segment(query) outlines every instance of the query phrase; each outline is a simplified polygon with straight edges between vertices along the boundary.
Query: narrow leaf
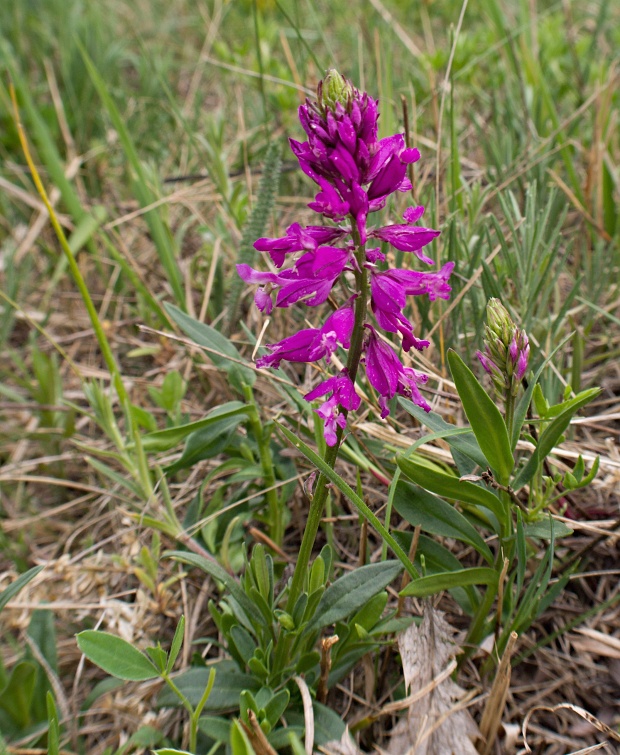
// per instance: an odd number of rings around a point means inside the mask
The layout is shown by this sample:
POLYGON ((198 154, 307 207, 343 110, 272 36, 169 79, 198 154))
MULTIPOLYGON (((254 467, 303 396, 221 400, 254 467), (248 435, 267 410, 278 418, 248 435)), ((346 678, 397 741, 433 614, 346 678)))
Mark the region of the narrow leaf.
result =
POLYGON ((409 400, 399 397, 398 401, 411 415, 435 433, 442 433, 441 437, 453 448, 461 452, 484 470, 489 466, 489 462, 483 454, 473 433, 467 428, 459 428, 447 422, 438 414, 434 412, 427 413, 409 400))
POLYGON ((488 585, 497 585, 498 579, 498 574, 496 570, 484 567, 476 567, 423 577, 410 583, 399 594, 403 596, 426 597, 451 588, 483 584, 488 585))
POLYGON ((306 632, 311 632, 342 620, 354 613, 367 604, 369 600, 390 584, 402 570, 402 565, 399 561, 393 560, 363 566, 341 577, 328 588, 323 595, 316 610, 314 618, 305 629, 306 632))
POLYGON ((496 405, 488 395, 469 368, 455 352, 451 350, 447 354, 452 375, 466 414, 479 445, 484 455, 497 475, 500 483, 506 486, 514 465, 510 441, 504 420, 496 405))
POLYGON ((530 481, 545 458, 558 442, 569 425, 572 417, 577 411, 588 403, 600 393, 600 389, 596 388, 584 391, 571 401, 568 407, 547 426, 541 434, 537 447, 525 466, 518 474, 513 484, 513 488, 516 492, 530 481))
POLYGON ((0 610, 2 610, 9 601, 20 592, 22 588, 32 580, 35 576, 41 572, 44 567, 45 566, 41 565, 32 568, 22 574, 12 583, 0 593, 0 610))
POLYGON ((174 447, 190 434, 202 429, 221 423, 229 419, 247 414, 247 407, 238 401, 231 401, 215 408, 205 418, 186 424, 147 434, 142 439, 142 446, 145 451, 154 452, 166 451, 174 447))
POLYGON ((557 352, 573 335, 572 333, 565 337, 561 342, 545 359, 536 371, 524 394, 518 403, 515 411, 513 423, 513 431, 511 441, 511 447, 513 451, 515 450, 532 398, 533 393, 543 370, 557 352))
POLYGON ((166 667, 166 672, 169 674, 172 670, 182 646, 184 637, 185 621, 184 615, 181 615, 172 641, 169 655, 166 667))
POLYGON ((214 363, 227 372, 234 387, 241 391, 243 384, 252 386, 256 379, 255 369, 246 366, 237 349, 227 337, 210 326, 191 317, 172 304, 166 303, 165 308, 168 314, 188 337, 198 345, 204 347, 214 363))
POLYGON ((489 548, 472 524, 458 511, 450 504, 417 485, 413 485, 400 481, 397 486, 394 502, 395 508, 402 517, 413 526, 420 526, 422 530, 438 536, 455 538, 474 547, 489 563, 493 563, 493 556, 489 548))
POLYGON ((421 486, 437 494, 448 498, 481 506, 491 511, 500 523, 505 524, 508 514, 499 498, 489 490, 472 482, 433 470, 428 467, 416 462, 414 458, 401 458, 396 459, 399 467, 409 478, 421 486))
POLYGON ((291 444, 302 452, 305 457, 310 461, 346 496, 389 546, 412 578, 417 579, 419 575, 404 551, 372 511, 341 477, 320 457, 293 433, 281 424, 276 422, 277 426, 291 444))
POLYGON ((224 584, 232 596, 239 604, 244 611, 251 619, 259 624, 264 625, 265 622, 260 612, 248 597, 233 576, 232 576, 221 566, 217 562, 208 560, 202 556, 193 553, 181 551, 167 551, 164 555, 168 557, 196 567, 203 571, 224 584))

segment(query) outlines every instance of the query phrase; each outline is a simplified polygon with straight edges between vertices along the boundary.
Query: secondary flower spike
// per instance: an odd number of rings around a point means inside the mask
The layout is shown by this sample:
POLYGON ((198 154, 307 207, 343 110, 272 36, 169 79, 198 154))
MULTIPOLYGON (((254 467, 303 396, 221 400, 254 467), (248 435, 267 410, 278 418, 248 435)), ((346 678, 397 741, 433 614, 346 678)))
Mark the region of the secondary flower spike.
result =
MULTIPOLYGON (((449 280, 455 263, 447 262, 438 272, 388 268, 389 247, 408 253, 406 257, 430 266, 435 260, 424 250, 441 232, 418 225, 425 207, 414 205, 405 210, 400 223, 386 226, 369 224, 373 213, 383 209, 392 193, 412 190, 407 167, 421 158, 418 149, 408 148, 402 133, 378 139, 378 102, 332 69, 318 85, 316 100, 307 100, 299 109, 299 119, 307 141, 288 140, 303 172, 317 185, 317 194, 308 206, 328 222, 324 225, 291 224, 280 238, 259 238, 253 246, 266 254, 276 269, 261 271, 244 264, 236 267, 244 282, 259 286, 254 296, 257 307, 266 314, 298 303, 313 308, 329 301, 334 308, 323 324, 301 330, 267 346, 269 353, 256 360, 259 368, 279 368, 282 362, 332 362, 337 351, 346 367, 333 377, 328 377, 304 397, 309 401, 329 396, 315 412, 324 420, 324 436, 329 446, 337 445, 345 428, 347 413, 358 408, 361 400, 355 389, 359 365, 365 367, 368 382, 377 391, 382 418, 389 414, 388 402, 398 394, 406 396, 427 411, 431 408, 420 392, 428 377, 403 364, 392 346, 380 337, 377 328, 402 339, 402 350, 425 349, 430 343, 418 337, 406 313, 409 296, 428 296, 430 300, 450 298, 449 280)), ((517 340, 515 347, 521 356, 523 347, 517 340)))
POLYGON ((498 299, 491 298, 486 307, 487 321, 484 328, 485 332, 484 342, 485 352, 475 352, 481 364, 487 373, 491 375, 495 389, 503 398, 508 390, 512 396, 516 396, 521 381, 527 369, 530 349, 528 336, 525 331, 517 328, 506 309, 498 299))

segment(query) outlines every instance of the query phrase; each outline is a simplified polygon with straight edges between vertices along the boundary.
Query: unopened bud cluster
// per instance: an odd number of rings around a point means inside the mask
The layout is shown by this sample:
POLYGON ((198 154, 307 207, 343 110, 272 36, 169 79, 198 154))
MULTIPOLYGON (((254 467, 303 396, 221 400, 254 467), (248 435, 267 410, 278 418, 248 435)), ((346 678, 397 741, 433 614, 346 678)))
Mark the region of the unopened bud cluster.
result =
POLYGON ((487 320, 484 340, 485 352, 477 351, 477 356, 486 372, 491 376, 496 389, 503 398, 508 394, 516 396, 521 381, 527 369, 529 357, 529 343, 527 335, 524 330, 519 329, 512 320, 508 312, 498 299, 493 298, 488 301, 486 310, 487 320))

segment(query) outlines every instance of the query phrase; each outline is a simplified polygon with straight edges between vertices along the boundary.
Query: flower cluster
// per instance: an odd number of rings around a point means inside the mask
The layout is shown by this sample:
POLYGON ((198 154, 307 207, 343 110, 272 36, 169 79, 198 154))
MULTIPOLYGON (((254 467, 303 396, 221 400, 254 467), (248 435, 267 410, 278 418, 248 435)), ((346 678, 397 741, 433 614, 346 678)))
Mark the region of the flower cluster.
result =
POLYGON ((484 339, 485 353, 478 351, 477 356, 483 368, 491 375, 494 386, 499 395, 504 398, 508 392, 515 397, 528 365, 530 347, 528 337, 525 331, 518 329, 512 320, 508 312, 498 299, 491 298, 486 307, 487 320, 484 339))
POLYGON ((410 207, 403 213, 403 223, 380 227, 368 226, 368 215, 384 207, 389 195, 412 189, 406 169, 420 158, 418 150, 407 148, 403 134, 377 139, 378 102, 358 90, 333 69, 319 85, 316 102, 308 101, 299 108, 299 117, 308 141, 289 141, 303 171, 318 185, 319 190, 309 207, 335 224, 323 226, 291 224, 283 238, 258 238, 254 248, 268 254, 278 272, 262 272, 243 264, 236 267, 241 278, 249 284, 258 284, 254 303, 268 315, 274 306, 286 308, 299 301, 313 307, 325 302, 339 280, 349 292, 347 302, 329 316, 322 327, 305 329, 267 347, 271 353, 258 359, 257 366, 278 368, 281 361, 313 362, 325 357, 327 362, 339 346, 350 351, 346 368, 304 396, 308 401, 330 396, 316 412, 325 420, 325 438, 329 445, 337 444, 337 428, 345 429, 347 412, 360 406, 354 383, 360 358, 365 365, 367 379, 379 395, 382 418, 389 414, 387 402, 397 394, 409 397, 428 412, 430 407, 419 391, 428 377, 403 364, 391 346, 381 338, 367 315, 372 312, 377 327, 390 333, 401 333, 403 351, 426 348, 430 342, 418 339, 403 311, 408 296, 427 295, 431 300, 449 297, 451 289, 448 281, 455 263, 446 263, 439 272, 422 272, 405 269, 388 269, 380 242, 386 242, 398 250, 412 253, 426 265, 434 262, 422 251, 440 232, 416 224, 424 212, 424 207, 410 207), (293 263, 283 269, 288 258, 293 263))

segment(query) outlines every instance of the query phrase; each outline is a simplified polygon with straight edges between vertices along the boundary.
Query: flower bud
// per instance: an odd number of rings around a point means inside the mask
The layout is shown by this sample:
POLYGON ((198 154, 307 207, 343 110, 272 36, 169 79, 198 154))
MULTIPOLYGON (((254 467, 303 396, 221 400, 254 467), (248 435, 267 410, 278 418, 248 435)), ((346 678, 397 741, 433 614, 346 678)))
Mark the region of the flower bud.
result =
POLYGON ((336 107, 338 103, 346 110, 354 96, 356 91, 352 84, 335 69, 328 69, 326 76, 319 84, 317 90, 317 99, 320 109, 325 111, 329 109, 336 113, 336 107))
POLYGON ((491 298, 486 307, 487 323, 484 329, 485 333, 484 337, 485 351, 476 353, 485 371, 491 375, 495 388, 499 394, 505 396, 508 391, 512 396, 516 395, 522 378, 526 372, 529 356, 529 341, 526 332, 517 328, 506 309, 498 299, 491 298))

